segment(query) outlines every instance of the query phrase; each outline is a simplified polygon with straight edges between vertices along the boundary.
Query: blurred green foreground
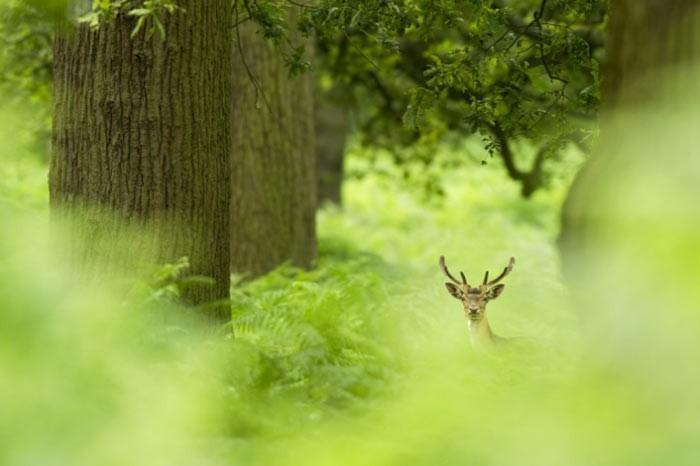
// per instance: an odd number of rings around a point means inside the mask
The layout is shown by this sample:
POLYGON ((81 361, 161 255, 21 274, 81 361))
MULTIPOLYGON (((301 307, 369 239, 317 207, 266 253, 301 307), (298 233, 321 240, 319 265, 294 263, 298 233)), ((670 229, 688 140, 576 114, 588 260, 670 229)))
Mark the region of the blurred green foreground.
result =
MULTIPOLYGON (((697 205, 700 175, 695 112, 674 107, 628 116, 597 197, 588 201, 597 205, 598 235, 577 260, 571 291, 563 286, 555 243, 559 209, 569 183, 563 182, 531 201, 522 201, 497 167, 466 164, 460 169, 435 168, 448 197, 425 203, 403 184, 372 176, 346 183, 344 211, 324 210, 320 222, 322 256, 318 270, 307 272, 284 269, 233 290, 234 340, 213 336, 171 316, 183 314, 164 285, 178 270, 163 271, 156 282, 144 278, 129 297, 110 295, 108 283, 99 289, 75 288, 68 271, 49 264, 44 164, 28 152, 19 124, 25 116, 12 107, 0 113, 0 401, 0 464, 7 465, 475 465, 698 465, 700 426, 700 318, 698 277, 700 222, 697 205), (470 277, 503 267, 511 255, 518 259, 503 296, 489 307, 490 320, 498 335, 531 337, 529 345, 512 352, 480 354, 471 351, 460 304, 446 294, 436 259, 442 254, 470 277)), ((469 141, 444 147, 438 157, 457 158, 474 149, 469 141)), ((576 154, 571 154, 571 176, 577 164, 576 154)))

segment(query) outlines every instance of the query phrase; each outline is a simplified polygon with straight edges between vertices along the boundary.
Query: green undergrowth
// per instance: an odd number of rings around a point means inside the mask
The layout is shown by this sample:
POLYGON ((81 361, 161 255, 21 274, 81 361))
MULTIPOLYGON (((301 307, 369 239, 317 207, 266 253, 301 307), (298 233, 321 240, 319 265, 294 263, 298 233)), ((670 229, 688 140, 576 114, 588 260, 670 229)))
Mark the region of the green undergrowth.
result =
MULTIPOLYGON (((557 231, 557 210, 564 194, 564 183, 525 201, 518 196, 518 185, 507 180, 497 163, 453 165, 466 147, 476 151, 472 143, 442 145, 436 155, 448 161, 429 169, 446 195, 428 198, 417 180, 389 176, 394 168, 378 154, 386 173, 347 181, 342 209, 326 206, 319 215, 320 251, 318 266, 309 272, 284 266, 259 279, 232 287, 232 339, 209 334, 188 319, 187 311, 177 304, 176 278, 186 263, 174 264, 156 272, 151 282, 138 279, 127 296, 111 294, 110 282, 76 285, 68 268, 48 263, 45 164, 40 157, 27 157, 29 145, 10 137, 11 118, 5 114, 8 145, 4 145, 5 177, 0 184, 2 237, 0 338, 1 383, 0 463, 96 464, 247 464, 327 464, 344 449, 344 439, 359 453, 354 464, 435 464, 440 435, 453 455, 482 455, 471 441, 458 448, 450 439, 457 428, 478 436, 478 425, 493 428, 486 417, 492 411, 502 417, 521 400, 533 400, 565 382, 576 373, 576 322, 567 306, 553 242, 557 231), (460 304, 448 295, 436 260, 444 254, 453 270, 463 270, 472 281, 480 280, 484 270, 499 271, 513 255, 517 262, 503 295, 489 307, 490 320, 498 335, 530 337, 531 342, 514 351, 482 356, 471 350, 460 304)), ((362 153, 353 154, 348 164, 364 165, 362 153)))
POLYGON ((347 169, 365 174, 345 183, 343 209, 326 206, 319 214, 320 252, 318 266, 309 272, 286 266, 254 281, 238 283, 232 288, 232 338, 200 324, 177 301, 177 286, 185 261, 134 277, 130 293, 116 294, 109 277, 80 284, 69 267, 49 260, 48 231, 46 161, 33 147, 16 109, 0 111, 0 360, 0 465, 108 465, 375 466, 532 465, 697 465, 699 334, 697 271, 698 257, 697 163, 694 112, 683 114, 675 107, 666 113, 654 112, 647 121, 630 116, 619 153, 592 202, 600 216, 595 248, 581 253, 574 305, 561 277, 557 249, 558 211, 580 156, 567 154, 568 174, 529 200, 520 199, 518 186, 506 178, 497 160, 486 159, 472 140, 439 146, 434 165, 396 168, 389 154, 376 152, 371 171, 365 154, 355 147, 347 169), (510 350, 485 355, 471 350, 461 305, 448 294, 437 262, 444 254, 451 269, 478 283, 486 269, 496 273, 514 256, 517 262, 502 295, 488 306, 489 319, 497 335, 527 337, 510 350))
MULTIPOLYGON (((518 197, 518 186, 505 181, 497 164, 473 170, 464 168, 442 173, 447 196, 426 201, 423 192, 412 191, 413 183, 372 175, 346 182, 343 208, 328 206, 320 214, 320 257, 317 269, 305 272, 285 266, 260 279, 234 287, 232 301, 234 337, 227 371, 228 400, 227 433, 238 440, 232 456, 237 463, 266 464, 291 442, 303 443, 338 429, 367 429, 366 423, 395 411, 422 409, 416 398, 438 396, 445 387, 460 383, 465 396, 483 396, 484 385, 519 384, 522 389, 562 379, 575 372, 577 335, 575 318, 570 313, 561 281, 554 240, 557 233, 557 208, 563 197, 563 189, 544 191, 529 202, 518 197), (505 295, 489 307, 492 324, 499 335, 529 337, 525 344, 497 355, 480 355, 471 350, 460 304, 448 295, 436 260, 444 253, 454 270, 464 270, 472 280, 481 280, 484 270, 499 271, 512 255, 517 259, 515 270, 507 280, 505 295)), ((455 157, 454 147, 443 146, 444 158, 455 157)), ((367 457, 368 464, 383 464, 367 457)), ((438 405, 445 400, 425 402, 438 405)), ((352 158, 349 163, 365 163, 352 158)))
MULTIPOLYGON (((506 180, 496 163, 445 170, 440 177, 446 195, 428 201, 411 180, 372 175, 346 182, 343 208, 325 207, 319 215, 320 251, 318 267, 306 271, 284 266, 257 280, 239 283, 232 288, 232 338, 211 333, 190 319, 189 311, 177 305, 177 282, 185 261, 153 272, 150 280, 139 280, 128 295, 113 295, 108 283, 76 284, 69 269, 48 262, 45 209, 31 207, 34 197, 16 196, 0 210, 0 464, 94 465, 99 464, 292 466, 296 465, 419 466, 475 464, 529 465, 656 464, 669 457, 688 465, 693 418, 677 407, 690 398, 674 395, 668 376, 651 381, 630 347, 649 326, 615 341, 612 333, 600 333, 602 316, 619 325, 618 313, 573 313, 560 274, 555 239, 564 183, 527 201, 518 197, 518 186, 506 180), (527 340, 507 351, 484 355, 471 349, 460 303, 447 294, 437 260, 443 254, 454 272, 462 270, 471 281, 480 281, 486 268, 495 273, 513 256, 517 262, 501 296, 487 310, 493 330, 503 337, 522 336, 527 340), (592 327, 591 318, 597 319, 593 334, 610 339, 607 345, 592 347, 581 332, 592 327)), ((444 157, 456 157, 459 147, 441 147, 444 157)), ((648 358, 659 373, 665 362, 648 358)), ((586 295, 595 302, 601 293, 586 295)))
POLYGON ((305 271, 283 266, 260 280, 233 288, 232 299, 234 337, 232 342, 229 385, 236 409, 230 426, 234 435, 250 436, 288 431, 307 421, 319 421, 339 411, 357 407, 362 401, 390 394, 401 371, 401 357, 395 350, 391 317, 385 306, 390 294, 384 280, 395 273, 380 257, 356 250, 353 246, 330 241, 321 243, 321 258, 317 269, 305 271), (297 420, 290 423, 289 415, 297 420))

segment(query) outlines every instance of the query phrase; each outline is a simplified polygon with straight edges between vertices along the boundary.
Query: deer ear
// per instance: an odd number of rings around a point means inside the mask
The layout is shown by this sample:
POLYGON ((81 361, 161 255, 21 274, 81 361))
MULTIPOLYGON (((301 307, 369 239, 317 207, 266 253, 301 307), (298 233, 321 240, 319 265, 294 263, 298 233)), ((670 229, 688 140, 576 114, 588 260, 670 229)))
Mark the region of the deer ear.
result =
POLYGON ((498 284, 490 289, 488 293, 488 298, 489 300, 496 299, 502 292, 505 287, 505 284, 498 284))
POLYGON ((454 297, 461 300, 461 293, 459 289, 455 284, 449 283, 445 283, 445 285, 449 293, 454 297))

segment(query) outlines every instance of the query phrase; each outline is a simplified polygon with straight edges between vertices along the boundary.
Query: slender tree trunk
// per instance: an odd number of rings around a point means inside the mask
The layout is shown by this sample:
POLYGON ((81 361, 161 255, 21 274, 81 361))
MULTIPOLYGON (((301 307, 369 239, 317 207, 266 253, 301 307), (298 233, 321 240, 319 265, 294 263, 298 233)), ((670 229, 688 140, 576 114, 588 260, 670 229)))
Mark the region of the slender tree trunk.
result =
POLYGON ((250 21, 239 25, 237 33, 238 50, 234 51, 233 142, 231 226, 231 270, 252 277, 263 274, 286 262, 305 267, 311 266, 316 257, 317 248, 315 220, 317 201, 317 188, 312 86, 310 72, 291 79, 279 52, 261 36, 250 21))
MULTIPOLYGON (((583 250, 586 238, 596 229, 592 203, 603 183, 611 184, 611 176, 625 176, 619 170, 624 164, 619 160, 612 160, 611 156, 619 152, 619 144, 624 143, 617 129, 626 123, 621 119, 633 109, 642 110, 658 105, 663 101, 679 97, 682 87, 672 85, 663 70, 697 60, 699 48, 696 29, 697 13, 700 0, 611 0, 608 34, 607 58, 603 71, 603 107, 601 119, 601 140, 595 153, 584 166, 576 177, 562 210, 562 227, 559 241, 565 268, 569 266, 574 256, 583 250)), ((635 164, 634 159, 625 163, 635 164)))
POLYGON ((350 122, 348 113, 349 109, 343 107, 341 97, 337 95, 338 91, 331 90, 327 91, 317 84, 315 96, 315 110, 316 152, 318 160, 318 190, 319 204, 326 202, 339 205, 342 201, 342 183, 344 175, 344 158, 350 122))
MULTIPOLYGON (((52 218, 73 217, 68 233, 69 260, 78 262, 89 271, 96 265, 114 266, 144 262, 172 262, 186 255, 191 262, 190 274, 213 278, 214 284, 192 284, 183 293, 188 303, 198 304, 227 299, 229 295, 229 225, 230 175, 231 24, 230 5, 226 0, 183 0, 176 3, 185 11, 162 17, 166 33, 164 41, 157 33, 150 36, 143 31, 131 39, 135 19, 123 15, 95 30, 82 25, 74 31, 58 33, 55 44, 53 155, 50 172, 50 191, 52 218)), ((219 306, 210 312, 215 319, 228 319, 227 307, 219 306)))

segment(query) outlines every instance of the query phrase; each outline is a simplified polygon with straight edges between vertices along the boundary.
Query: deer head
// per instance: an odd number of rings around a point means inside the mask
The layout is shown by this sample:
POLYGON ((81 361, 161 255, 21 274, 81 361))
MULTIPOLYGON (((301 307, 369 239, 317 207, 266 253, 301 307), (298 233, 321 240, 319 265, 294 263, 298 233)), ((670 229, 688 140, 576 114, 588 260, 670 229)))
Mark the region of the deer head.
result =
POLYGON ((489 281, 489 272, 486 271, 482 284, 474 287, 469 284, 466 277, 463 272, 460 272, 461 280, 458 280, 451 274, 446 265, 444 256, 441 256, 439 262, 442 272, 452 281, 445 283, 448 292, 454 297, 462 301, 464 307, 465 315, 469 320, 476 321, 483 319, 485 315, 486 305, 492 300, 498 298, 506 285, 498 283, 511 272, 515 262, 515 258, 511 258, 507 266, 499 276, 494 279, 489 281))

